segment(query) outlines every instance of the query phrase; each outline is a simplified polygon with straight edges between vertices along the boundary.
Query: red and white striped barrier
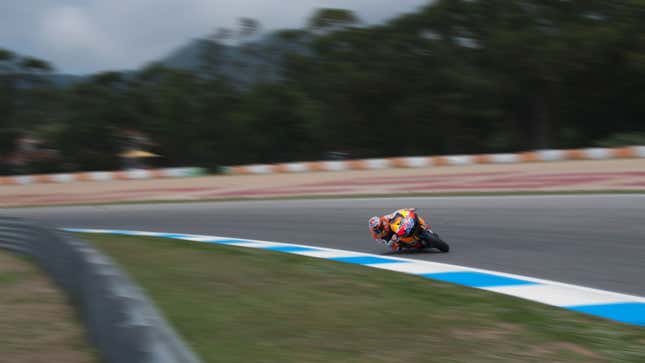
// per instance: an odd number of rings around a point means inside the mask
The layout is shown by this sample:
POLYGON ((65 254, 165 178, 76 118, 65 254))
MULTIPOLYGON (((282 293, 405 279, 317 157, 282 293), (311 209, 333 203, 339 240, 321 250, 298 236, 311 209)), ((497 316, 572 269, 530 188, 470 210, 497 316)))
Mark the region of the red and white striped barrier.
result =
POLYGON ((113 171, 111 172, 105 171, 71 173, 30 175, 14 176, 0 176, 0 185, 21 185, 47 183, 67 183, 85 181, 133 180, 142 179, 167 178, 197 176, 205 174, 204 168, 185 167, 183 168, 145 169, 139 169, 123 171, 113 171))
POLYGON ((333 161, 300 162, 277 164, 266 164, 235 166, 227 168, 227 173, 240 175, 255 174, 289 173, 323 171, 368 170, 394 168, 416 168, 436 166, 451 166, 482 164, 495 164, 541 162, 571 160, 591 160, 637 158, 645 158, 645 146, 633 146, 617 148, 597 148, 554 150, 543 150, 515 153, 441 156, 417 157, 406 157, 333 161))

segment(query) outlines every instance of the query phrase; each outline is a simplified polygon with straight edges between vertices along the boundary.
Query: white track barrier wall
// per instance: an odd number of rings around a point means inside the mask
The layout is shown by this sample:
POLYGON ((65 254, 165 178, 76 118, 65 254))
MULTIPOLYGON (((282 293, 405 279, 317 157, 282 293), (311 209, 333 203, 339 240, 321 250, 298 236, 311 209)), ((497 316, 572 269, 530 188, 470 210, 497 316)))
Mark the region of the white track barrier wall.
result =
POLYGON ((292 163, 232 166, 225 169, 227 173, 240 175, 329 171, 362 170, 368 170, 392 168, 419 168, 435 166, 452 166, 482 164, 500 164, 560 161, 571 160, 592 160, 638 158, 645 158, 645 146, 631 146, 618 148, 597 148, 554 150, 540 150, 516 153, 467 155, 400 157, 395 158, 350 160, 340 161, 321 161, 292 163))
MULTIPOLYGON (((295 173, 329 171, 366 170, 397 168, 420 168, 438 166, 455 166, 481 164, 501 164, 579 160, 596 160, 638 158, 645 158, 645 146, 632 146, 617 148, 597 148, 554 150, 540 150, 516 153, 464 155, 402 157, 375 159, 365 159, 334 161, 295 162, 279 164, 259 164, 224 167, 226 174, 247 175, 254 175, 284 173, 295 173)), ((43 183, 66 183, 87 181, 131 180, 146 179, 188 177, 206 175, 206 169, 193 167, 145 170, 135 170, 108 172, 101 171, 64 174, 51 174, 12 176, 0 176, 0 185, 21 185, 43 183)))
POLYGON ((134 180, 143 179, 170 178, 188 177, 206 175, 205 169, 194 167, 184 167, 182 168, 148 169, 141 169, 107 172, 109 171, 102 171, 60 174, 50 174, 11 176, 0 177, 0 186, 5 185, 21 185, 43 183, 66 183, 88 181, 134 180))

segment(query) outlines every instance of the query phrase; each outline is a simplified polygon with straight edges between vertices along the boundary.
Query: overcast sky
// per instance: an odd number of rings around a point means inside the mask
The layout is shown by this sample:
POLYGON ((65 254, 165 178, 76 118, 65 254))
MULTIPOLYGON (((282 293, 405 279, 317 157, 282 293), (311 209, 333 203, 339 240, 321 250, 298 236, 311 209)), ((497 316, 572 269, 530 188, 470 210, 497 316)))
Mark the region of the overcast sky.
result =
POLYGON ((0 48, 6 48, 18 53, 35 56, 52 62, 59 72, 80 74, 111 69, 131 69, 161 57, 192 39, 206 34, 219 27, 234 27, 238 17, 251 17, 259 20, 264 30, 270 29, 302 27, 306 19, 316 7, 335 7, 355 10, 362 20, 372 23, 383 21, 401 13, 409 12, 429 1, 427 0, 99 0, 0 0, 0 48))

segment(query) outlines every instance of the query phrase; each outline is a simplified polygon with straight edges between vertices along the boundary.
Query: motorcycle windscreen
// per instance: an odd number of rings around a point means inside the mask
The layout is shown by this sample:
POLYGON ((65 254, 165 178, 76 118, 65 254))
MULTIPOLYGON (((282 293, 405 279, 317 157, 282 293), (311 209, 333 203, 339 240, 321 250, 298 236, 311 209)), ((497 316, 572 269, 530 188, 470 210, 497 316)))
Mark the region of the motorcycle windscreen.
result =
POLYGON ((404 217, 400 217, 391 223, 391 227, 392 231, 401 237, 410 235, 414 229, 416 223, 414 218, 408 217, 402 218, 404 217))

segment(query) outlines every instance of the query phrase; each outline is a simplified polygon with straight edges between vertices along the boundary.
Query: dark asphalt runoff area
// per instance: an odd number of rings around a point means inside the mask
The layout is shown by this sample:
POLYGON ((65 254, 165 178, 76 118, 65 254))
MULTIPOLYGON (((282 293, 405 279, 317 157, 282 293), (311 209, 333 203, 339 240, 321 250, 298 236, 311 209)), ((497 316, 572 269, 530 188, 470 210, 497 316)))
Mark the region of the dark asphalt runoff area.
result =
POLYGON ((54 227, 106 228, 201 234, 306 244, 379 254, 389 253, 386 248, 372 240, 366 228, 369 216, 388 213, 399 208, 416 207, 432 226, 452 247, 449 254, 429 253, 406 254, 402 257, 414 258, 525 275, 641 296, 645 296, 645 195, 595 195, 559 196, 515 196, 394 198, 264 201, 88 206, 0 209, 0 215, 9 215, 35 219, 54 227))

